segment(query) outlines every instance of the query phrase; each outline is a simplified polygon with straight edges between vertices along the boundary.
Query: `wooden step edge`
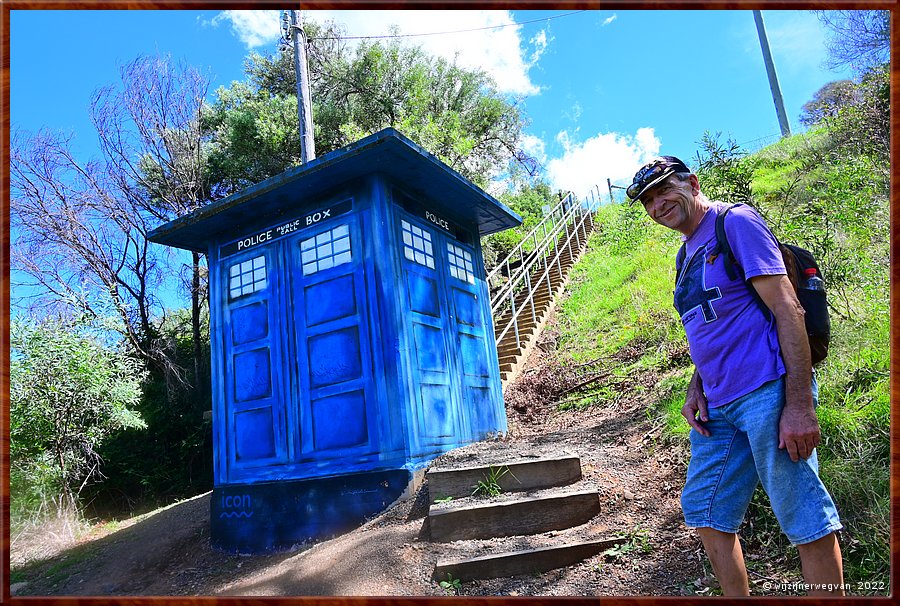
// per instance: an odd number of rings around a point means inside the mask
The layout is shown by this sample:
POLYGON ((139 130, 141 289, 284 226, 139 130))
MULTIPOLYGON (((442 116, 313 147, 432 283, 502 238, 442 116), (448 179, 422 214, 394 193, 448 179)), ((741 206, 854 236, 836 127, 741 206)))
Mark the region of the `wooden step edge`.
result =
POLYGON ((468 581, 546 572, 555 569, 573 565, 597 555, 607 549, 624 542, 626 537, 615 537, 607 539, 558 545, 458 560, 438 560, 431 578, 437 582, 450 578, 468 581))
POLYGON ((482 465, 453 468, 432 467, 426 474, 429 484, 429 495, 432 503, 437 499, 449 497, 469 497, 479 482, 483 480, 491 473, 491 468, 507 470, 497 482, 504 493, 527 491, 569 485, 578 482, 583 478, 579 456, 562 456, 533 459, 521 459, 494 465, 482 465))
POLYGON ((450 503, 429 507, 427 521, 431 542, 449 542, 457 540, 482 539, 520 535, 532 535, 550 531, 569 529, 586 523, 600 513, 600 500, 598 492, 594 489, 586 491, 573 491, 543 496, 534 496, 472 505, 470 500, 461 504, 450 503))

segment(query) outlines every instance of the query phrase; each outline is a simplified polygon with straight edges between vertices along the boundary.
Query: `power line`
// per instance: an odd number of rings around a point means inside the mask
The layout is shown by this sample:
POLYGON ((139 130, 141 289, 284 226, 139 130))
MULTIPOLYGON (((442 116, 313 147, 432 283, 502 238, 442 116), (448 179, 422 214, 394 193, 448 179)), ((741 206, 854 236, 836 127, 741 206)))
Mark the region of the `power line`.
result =
POLYGON ((558 15, 525 21, 492 26, 488 26, 470 29, 439 32, 412 34, 402 34, 371 36, 344 36, 322 37, 310 37, 309 40, 349 40, 404 38, 443 35, 498 29, 513 26, 528 24, 543 21, 547 21, 576 14, 587 11, 581 10, 558 15))

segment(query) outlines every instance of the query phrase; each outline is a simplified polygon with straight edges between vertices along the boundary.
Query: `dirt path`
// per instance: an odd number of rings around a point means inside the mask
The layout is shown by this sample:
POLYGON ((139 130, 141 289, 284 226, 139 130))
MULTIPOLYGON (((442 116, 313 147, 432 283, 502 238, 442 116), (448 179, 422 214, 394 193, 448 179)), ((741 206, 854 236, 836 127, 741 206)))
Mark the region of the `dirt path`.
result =
MULTIPOLYGON (((209 548, 209 494, 202 495, 141 518, 103 537, 92 536, 53 558, 24 565, 14 563, 13 585, 18 595, 443 595, 446 591, 430 579, 437 559, 472 551, 464 540, 448 544, 431 543, 422 538, 427 498, 427 481, 416 499, 400 503, 351 533, 288 553, 265 556, 240 556, 220 553, 209 548)), ((510 435, 503 439, 468 446, 439 458, 440 464, 474 458, 493 463, 519 458, 526 453, 580 455, 585 482, 597 487, 601 500, 601 515, 570 533, 572 539, 627 535, 631 540, 618 553, 592 558, 582 564, 542 574, 464 583, 459 591, 466 595, 685 595, 711 591, 698 540, 682 523, 678 500, 683 477, 682 452, 657 442, 644 411, 645 401, 623 398, 612 408, 595 407, 562 413, 549 408, 510 413, 510 435)))

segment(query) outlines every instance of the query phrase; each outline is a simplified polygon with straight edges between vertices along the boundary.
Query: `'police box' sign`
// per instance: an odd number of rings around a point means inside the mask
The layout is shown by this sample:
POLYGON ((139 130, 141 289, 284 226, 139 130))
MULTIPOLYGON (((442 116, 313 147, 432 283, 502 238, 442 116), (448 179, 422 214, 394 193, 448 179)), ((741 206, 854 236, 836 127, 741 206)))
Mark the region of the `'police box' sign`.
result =
POLYGON ((220 250, 220 257, 226 257, 278 239, 304 228, 312 226, 322 221, 336 217, 349 212, 352 208, 352 202, 348 200, 328 207, 321 208, 275 227, 256 232, 241 239, 224 246, 220 250))

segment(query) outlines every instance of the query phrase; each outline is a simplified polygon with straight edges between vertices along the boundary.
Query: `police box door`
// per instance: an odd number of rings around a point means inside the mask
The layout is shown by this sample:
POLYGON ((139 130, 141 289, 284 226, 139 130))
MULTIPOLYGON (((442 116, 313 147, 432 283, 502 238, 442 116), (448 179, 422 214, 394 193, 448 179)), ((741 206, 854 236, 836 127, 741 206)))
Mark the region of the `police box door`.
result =
POLYGON ((446 444, 468 439, 473 432, 470 408, 479 406, 481 399, 486 398, 489 379, 485 341, 487 334, 483 313, 479 304, 474 250, 441 229, 398 209, 399 246, 406 293, 402 305, 407 330, 415 405, 416 432, 425 446, 446 444))
POLYGON ((223 298, 222 317, 224 324, 224 420, 218 436, 225 453, 226 472, 230 481, 257 476, 256 469, 286 462, 288 458, 287 428, 290 414, 286 407, 283 360, 285 344, 282 333, 278 330, 281 287, 279 278, 278 247, 274 245, 262 245, 229 257, 221 262, 214 295, 223 298))
POLYGON ((299 410, 299 422, 294 434, 297 440, 296 460, 321 460, 354 454, 367 455, 376 444, 373 376, 366 293, 366 281, 358 216, 347 214, 302 230, 288 241, 291 271, 290 289, 295 350, 293 357, 296 365, 294 391, 299 410))

